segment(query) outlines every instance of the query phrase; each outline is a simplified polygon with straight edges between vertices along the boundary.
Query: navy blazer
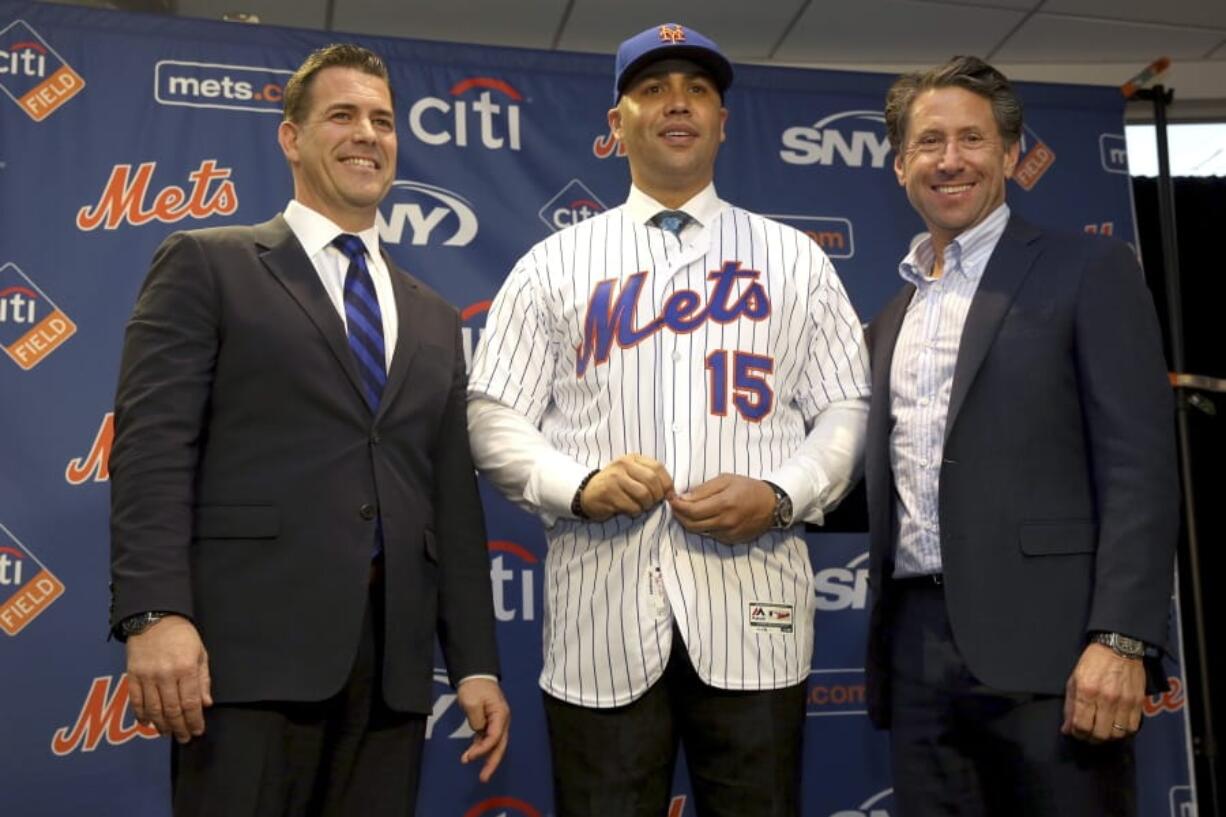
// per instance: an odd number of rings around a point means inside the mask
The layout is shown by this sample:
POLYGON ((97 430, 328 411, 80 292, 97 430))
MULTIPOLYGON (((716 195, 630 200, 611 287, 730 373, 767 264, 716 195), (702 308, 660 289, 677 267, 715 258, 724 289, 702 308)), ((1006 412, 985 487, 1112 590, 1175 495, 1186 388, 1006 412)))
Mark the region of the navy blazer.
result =
MULTIPOLYGON (((985 684, 1007 691, 1061 694, 1092 630, 1118 631, 1159 647, 1166 644, 1179 511, 1172 399, 1155 311, 1133 252, 1123 243, 1097 237, 1042 231, 1013 215, 990 259, 967 315, 955 366, 940 474, 939 519, 946 602, 954 638, 971 671, 985 684)), ((866 480, 870 522, 871 632, 866 670, 870 715, 878 725, 888 725, 889 615, 897 523, 890 455, 890 372, 897 335, 915 287, 907 284, 876 318, 869 330, 873 389, 866 444, 866 480)))

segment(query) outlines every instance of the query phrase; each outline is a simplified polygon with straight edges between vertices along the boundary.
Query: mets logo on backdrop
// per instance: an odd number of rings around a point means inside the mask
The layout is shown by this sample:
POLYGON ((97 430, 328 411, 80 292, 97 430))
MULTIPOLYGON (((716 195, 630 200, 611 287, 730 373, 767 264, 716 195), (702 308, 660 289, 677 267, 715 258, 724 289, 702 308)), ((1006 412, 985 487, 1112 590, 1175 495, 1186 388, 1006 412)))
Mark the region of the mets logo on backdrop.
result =
POLYGON ((12 262, 0 265, 0 345, 11 359, 24 370, 30 370, 54 351, 76 332, 77 326, 40 288, 12 262))
POLYGON ((131 164, 115 164, 97 202, 80 208, 76 217, 76 227, 82 231, 91 231, 101 226, 106 230, 114 230, 123 225, 140 226, 155 220, 165 223, 175 223, 185 218, 204 219, 216 215, 231 215, 237 211, 239 203, 231 168, 220 167, 216 159, 205 159, 189 174, 190 188, 168 185, 151 196, 157 161, 144 162, 134 171, 131 164))
POLYGON ((8 528, 0 523, 0 628, 9 636, 15 636, 64 593, 64 584, 20 542, 8 528))
POLYGON ((20 19, 0 31, 0 88, 35 121, 42 121, 83 89, 85 84, 83 78, 28 24, 20 19))
POLYGON ((129 719, 129 677, 125 674, 114 684, 112 676, 101 676, 94 678, 75 721, 70 725, 59 728, 54 732, 51 743, 52 752, 61 758, 76 751, 93 752, 104 740, 108 745, 119 746, 136 738, 155 739, 159 737, 155 728, 129 719))

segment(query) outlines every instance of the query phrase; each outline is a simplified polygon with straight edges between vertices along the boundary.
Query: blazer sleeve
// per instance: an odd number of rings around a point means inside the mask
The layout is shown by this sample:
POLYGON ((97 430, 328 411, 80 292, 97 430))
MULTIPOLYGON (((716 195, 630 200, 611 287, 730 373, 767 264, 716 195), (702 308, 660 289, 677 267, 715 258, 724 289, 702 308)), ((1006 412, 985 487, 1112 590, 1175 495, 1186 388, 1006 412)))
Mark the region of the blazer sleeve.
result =
POLYGON ((1156 313, 1134 255, 1124 243, 1094 241, 1078 294, 1075 343, 1078 379, 1089 445, 1099 527, 1093 598, 1087 630, 1117 631, 1163 648, 1167 642, 1169 609, 1173 586, 1174 551, 1179 521, 1177 472, 1173 422, 1173 406, 1156 313))

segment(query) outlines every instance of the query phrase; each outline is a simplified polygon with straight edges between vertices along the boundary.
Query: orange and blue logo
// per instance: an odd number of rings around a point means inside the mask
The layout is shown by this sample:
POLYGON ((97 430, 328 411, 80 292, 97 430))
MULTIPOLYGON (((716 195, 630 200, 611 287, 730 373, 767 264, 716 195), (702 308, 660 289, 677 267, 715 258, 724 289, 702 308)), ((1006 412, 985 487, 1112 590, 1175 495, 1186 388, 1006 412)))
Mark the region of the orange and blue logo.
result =
POLYGON ((15 636, 62 595, 65 589, 63 583, 16 538, 8 528, 0 523, 0 630, 10 636, 15 636))
POLYGON ((11 359, 24 370, 30 370, 54 351, 76 332, 76 324, 15 264, 10 262, 0 266, 0 345, 11 359))
POLYGON ((85 80, 26 22, 19 19, 0 31, 0 87, 33 121, 40 122, 80 92, 85 86, 85 80))
POLYGON ((659 41, 664 43, 675 44, 685 42, 686 36, 683 27, 677 24, 665 24, 658 27, 659 41))

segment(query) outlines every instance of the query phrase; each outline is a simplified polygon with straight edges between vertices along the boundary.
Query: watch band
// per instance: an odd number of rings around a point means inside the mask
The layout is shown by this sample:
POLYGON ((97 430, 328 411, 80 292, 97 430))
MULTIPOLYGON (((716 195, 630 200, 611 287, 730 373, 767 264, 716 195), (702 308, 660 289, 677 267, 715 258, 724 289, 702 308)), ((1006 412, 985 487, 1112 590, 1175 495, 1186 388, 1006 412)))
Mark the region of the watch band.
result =
POLYGON ((771 521, 771 528, 776 529, 785 529, 791 526, 794 520, 794 511, 791 497, 778 485, 768 480, 763 480, 772 490, 775 494, 776 502, 771 521))
POLYGON ((594 469, 587 474, 580 483, 572 499, 570 508, 572 515, 579 519, 586 520, 591 518, 583 511, 581 500, 582 493, 592 479, 599 473, 600 469, 594 469))
POLYGON ((141 634, 155 623, 168 615, 167 611, 149 611, 129 616, 121 621, 115 629, 121 641, 126 641, 129 637, 141 634))
POLYGON ((1137 660, 1144 658, 1147 651, 1147 646, 1143 641, 1115 632, 1096 632, 1091 635, 1091 641, 1111 648, 1120 657, 1137 660))

